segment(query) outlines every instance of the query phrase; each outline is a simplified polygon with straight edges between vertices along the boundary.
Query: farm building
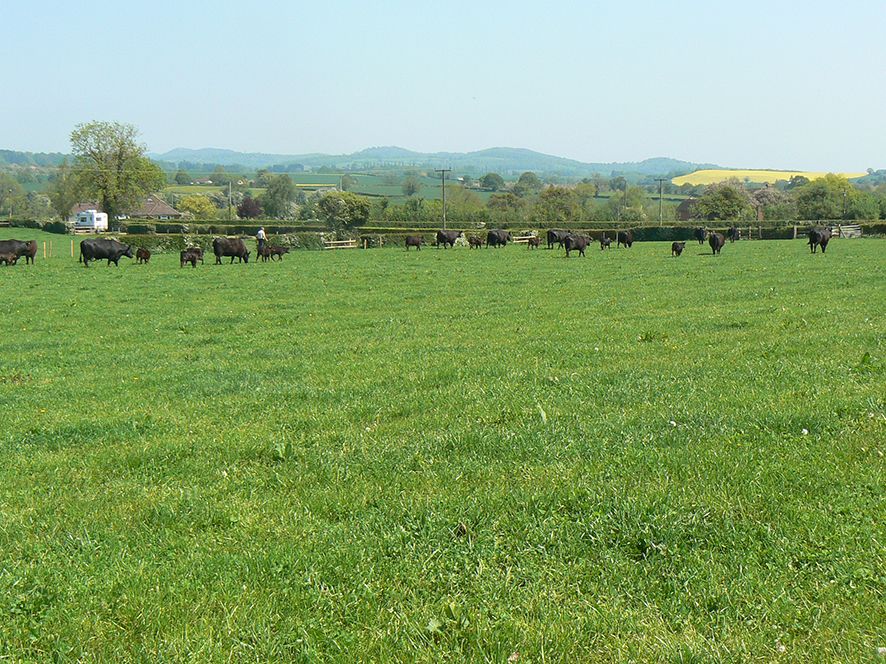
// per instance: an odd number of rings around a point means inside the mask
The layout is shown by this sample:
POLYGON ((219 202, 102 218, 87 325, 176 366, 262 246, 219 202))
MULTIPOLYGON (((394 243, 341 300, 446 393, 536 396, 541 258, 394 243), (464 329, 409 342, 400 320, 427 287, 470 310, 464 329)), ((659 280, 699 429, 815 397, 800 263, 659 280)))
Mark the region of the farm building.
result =
POLYGON ((133 218, 142 219, 167 220, 175 220, 183 217, 184 213, 178 211, 170 205, 158 195, 154 194, 147 197, 140 207, 126 216, 133 218))
MULTIPOLYGON (((128 218, 162 220, 175 220, 180 219, 185 215, 171 206, 158 195, 154 194, 147 197, 137 209, 119 217, 128 218)), ((86 211, 101 211, 101 207, 95 202, 87 202, 85 203, 78 203, 73 207, 68 219, 69 223, 77 224, 79 214, 86 211)))

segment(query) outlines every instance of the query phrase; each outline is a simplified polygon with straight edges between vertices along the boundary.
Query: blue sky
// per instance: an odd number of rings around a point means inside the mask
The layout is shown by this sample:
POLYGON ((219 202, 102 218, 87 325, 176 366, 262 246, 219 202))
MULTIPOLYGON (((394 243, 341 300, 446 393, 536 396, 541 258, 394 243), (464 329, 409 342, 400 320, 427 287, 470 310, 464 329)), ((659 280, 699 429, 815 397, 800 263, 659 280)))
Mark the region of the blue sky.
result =
POLYGON ((71 128, 80 121, 115 120, 136 124, 150 150, 161 152, 176 147, 215 147, 276 153, 349 152, 371 146, 396 145, 422 151, 465 151, 497 146, 523 147, 586 161, 624 161, 662 155, 734 166, 850 171, 886 167, 886 1, 841 2, 535 2, 365 2, 337 1, 236 3, 156 0, 145 2, 5 0, 3 8, 4 39, 0 42, 4 98, 0 106, 0 148, 66 152, 71 128))

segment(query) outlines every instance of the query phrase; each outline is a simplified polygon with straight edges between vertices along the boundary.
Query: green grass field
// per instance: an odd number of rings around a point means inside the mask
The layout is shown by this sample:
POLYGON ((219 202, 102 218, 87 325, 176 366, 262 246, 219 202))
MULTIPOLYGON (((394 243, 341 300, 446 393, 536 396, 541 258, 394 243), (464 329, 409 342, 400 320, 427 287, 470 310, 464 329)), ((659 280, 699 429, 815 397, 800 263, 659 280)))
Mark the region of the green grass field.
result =
MULTIPOLYGON (((886 240, 833 240, 827 255, 811 255, 801 240, 729 243, 718 258, 694 243, 676 260, 663 242, 565 260, 560 251, 482 250, 295 252, 279 263, 178 268, 176 256, 156 255, 149 266, 82 267, 65 255, 0 270, 6 309, 0 331, 0 655, 14 661, 504 661, 519 652, 519 662, 656 661, 878 661, 877 647, 885 646, 884 445, 886 438, 886 240)), ((69 241, 13 228, 7 235, 69 241)))
MULTIPOLYGON (((194 195, 199 195, 210 196, 214 194, 220 194, 227 195, 228 191, 227 187, 222 187, 206 185, 168 185, 161 190, 165 193, 173 193, 177 196, 194 195)), ((262 187, 252 187, 247 190, 254 196, 259 196, 265 193, 266 189, 262 187)))

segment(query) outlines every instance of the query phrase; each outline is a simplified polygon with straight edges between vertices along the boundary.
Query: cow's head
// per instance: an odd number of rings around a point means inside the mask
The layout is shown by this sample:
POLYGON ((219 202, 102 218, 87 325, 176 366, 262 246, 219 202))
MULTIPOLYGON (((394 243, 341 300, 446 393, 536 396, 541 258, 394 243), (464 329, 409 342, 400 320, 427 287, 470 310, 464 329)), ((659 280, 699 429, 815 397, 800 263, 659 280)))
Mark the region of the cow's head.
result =
POLYGON ((248 263, 249 261, 250 252, 248 251, 246 251, 246 252, 243 259, 244 261, 244 263, 248 263))
POLYGON ((133 256, 130 245, 126 245, 124 250, 121 254, 121 256, 125 256, 131 259, 133 256))

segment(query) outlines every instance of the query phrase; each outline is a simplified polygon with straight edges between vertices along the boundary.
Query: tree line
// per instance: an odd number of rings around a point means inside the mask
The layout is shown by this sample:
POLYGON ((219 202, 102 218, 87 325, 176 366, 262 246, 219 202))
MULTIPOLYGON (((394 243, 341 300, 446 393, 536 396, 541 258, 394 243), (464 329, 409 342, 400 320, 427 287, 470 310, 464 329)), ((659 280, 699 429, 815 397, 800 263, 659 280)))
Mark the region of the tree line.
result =
MULTIPOLYGON (((658 201, 658 190, 649 184, 631 183, 622 175, 607 178, 599 175, 573 183, 563 183, 556 177, 541 178, 533 172, 525 172, 512 182, 497 173, 488 173, 475 180, 466 175, 447 183, 446 215, 454 223, 541 223, 611 221, 638 223, 676 220, 679 214, 700 220, 747 221, 753 220, 886 219, 886 183, 872 176, 862 185, 833 174, 811 181, 799 176, 772 186, 755 187, 735 179, 705 187, 664 185, 664 193, 689 194, 688 202, 658 201)), ((71 135, 72 161, 65 159, 53 174, 46 194, 27 190, 19 179, 0 171, 0 214, 44 219, 55 215, 65 219, 78 202, 95 202, 113 218, 137 208, 147 195, 161 190, 169 179, 180 185, 196 182, 183 167, 170 176, 146 156, 146 148, 138 142, 138 131, 130 124, 95 122, 77 125, 71 135)), ((412 221, 434 222, 443 218, 442 200, 421 198, 421 173, 408 172, 398 177, 404 197, 361 196, 351 191, 359 182, 350 174, 340 176, 340 191, 307 193, 298 189, 289 174, 260 170, 251 177, 227 171, 218 165, 207 177, 217 189, 205 194, 165 194, 170 204, 195 219, 280 219, 321 220, 333 227, 357 226, 371 220, 400 224, 412 221)), ((390 185, 398 182, 397 176, 389 173, 390 185)))

